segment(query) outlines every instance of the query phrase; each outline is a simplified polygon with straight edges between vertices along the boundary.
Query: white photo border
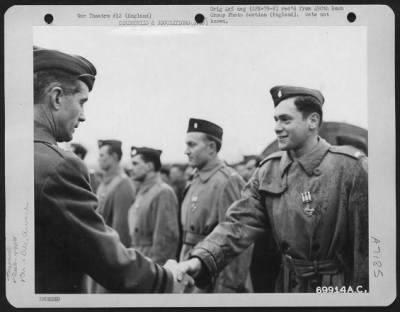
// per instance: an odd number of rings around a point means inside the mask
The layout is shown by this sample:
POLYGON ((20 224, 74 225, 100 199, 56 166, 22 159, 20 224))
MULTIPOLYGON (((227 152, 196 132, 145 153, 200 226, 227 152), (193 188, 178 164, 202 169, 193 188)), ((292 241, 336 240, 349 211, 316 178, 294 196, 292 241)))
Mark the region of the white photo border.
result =
MULTIPOLYGON (((6 296, 11 305, 18 307, 223 307, 289 306, 386 306, 392 303, 396 296, 396 232, 395 119, 394 12, 386 5, 343 5, 344 10, 332 13, 329 17, 319 19, 282 17, 278 19, 235 18, 229 19, 226 27, 255 26, 314 26, 323 27, 336 26, 351 27, 347 19, 347 13, 355 12, 358 17, 354 27, 367 27, 367 76, 369 171, 369 188, 370 292, 366 294, 221 294, 156 294, 60 295, 49 297, 34 293, 34 229, 33 154, 32 57, 33 27, 46 25, 43 17, 50 12, 57 17, 57 26, 118 26, 117 21, 110 19, 78 19, 77 14, 83 10, 98 13, 110 13, 127 10, 141 12, 150 12, 154 20, 180 20, 193 21, 195 15, 202 12, 208 21, 212 5, 163 7, 159 6, 59 6, 13 6, 5 14, 4 40, 5 88, 5 143, 6 247, 6 296)), ((210 24, 192 27, 215 27, 210 24)), ((218 5, 225 8, 229 5, 218 5)))

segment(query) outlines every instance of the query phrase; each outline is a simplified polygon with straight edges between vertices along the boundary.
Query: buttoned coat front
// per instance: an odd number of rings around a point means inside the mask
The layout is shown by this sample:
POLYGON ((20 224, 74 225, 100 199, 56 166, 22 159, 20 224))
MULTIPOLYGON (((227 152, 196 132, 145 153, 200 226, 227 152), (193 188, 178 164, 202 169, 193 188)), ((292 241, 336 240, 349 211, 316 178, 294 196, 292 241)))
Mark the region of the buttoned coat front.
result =
MULTIPOLYGON (((184 198, 182 206, 183 242, 180 259, 182 261, 188 259, 194 246, 208 235, 224 218, 226 211, 231 204, 240 197, 240 193, 244 185, 243 179, 231 168, 226 165, 218 158, 211 162, 203 169, 195 171, 193 178, 184 198)), ((248 292, 252 290, 249 273, 252 249, 250 247, 246 252, 232 262, 219 274, 218 278, 211 283, 206 288, 205 292, 223 292, 227 293, 234 292, 248 292)))
POLYGON ((105 177, 99 186, 97 191, 98 203, 97 212, 102 215, 107 225, 116 230, 119 234, 121 242, 127 247, 131 247, 131 241, 129 233, 128 218, 128 212, 135 199, 135 188, 129 177, 125 174, 120 167, 119 170, 113 174, 105 177))
POLYGON ((135 201, 129 211, 129 226, 130 230, 132 247, 139 251, 156 262, 162 265, 169 259, 176 259, 176 255, 179 242, 178 209, 178 201, 175 192, 170 186, 163 182, 160 176, 158 175, 149 179, 139 186, 135 201))

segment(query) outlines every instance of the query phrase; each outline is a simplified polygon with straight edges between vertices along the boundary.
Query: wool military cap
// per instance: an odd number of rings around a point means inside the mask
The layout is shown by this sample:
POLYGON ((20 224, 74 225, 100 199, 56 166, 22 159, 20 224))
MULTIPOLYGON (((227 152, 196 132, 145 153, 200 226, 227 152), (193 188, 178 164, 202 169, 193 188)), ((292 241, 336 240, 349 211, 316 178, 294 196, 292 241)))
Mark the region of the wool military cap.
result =
POLYGON ((311 96, 315 98, 319 103, 322 106, 324 102, 324 98, 321 92, 317 90, 302 87, 290 86, 276 86, 272 88, 271 88, 270 92, 272 96, 274 103, 275 108, 280 102, 288 98, 299 96, 311 96))
POLYGON ((201 132, 209 135, 214 137, 219 140, 222 140, 223 133, 223 129, 219 126, 213 123, 206 120, 191 118, 188 125, 187 133, 192 132, 201 132))
POLYGON ((131 155, 132 157, 137 155, 140 154, 148 156, 154 158, 158 158, 159 160, 162 153, 162 151, 160 150, 147 147, 138 147, 132 146, 131 149, 131 155))
POLYGON ((76 76, 77 79, 85 83, 88 87, 89 91, 91 91, 93 87, 95 79, 96 73, 96 69, 93 64, 86 59, 81 56, 68 54, 57 50, 46 49, 34 46, 34 73, 42 71, 57 69, 76 76))
POLYGON ((98 147, 101 148, 101 147, 106 145, 108 146, 112 146, 112 147, 121 149, 122 145, 122 142, 118 140, 98 140, 98 147))

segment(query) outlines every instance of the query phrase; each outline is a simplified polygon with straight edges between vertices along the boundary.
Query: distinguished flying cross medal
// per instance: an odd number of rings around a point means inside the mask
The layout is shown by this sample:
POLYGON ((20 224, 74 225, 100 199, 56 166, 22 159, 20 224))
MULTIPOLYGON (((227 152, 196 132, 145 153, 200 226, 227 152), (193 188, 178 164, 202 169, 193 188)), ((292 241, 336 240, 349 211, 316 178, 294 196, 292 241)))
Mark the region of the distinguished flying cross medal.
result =
POLYGON ((315 210, 315 209, 311 207, 312 198, 310 192, 304 192, 300 194, 302 195, 301 196, 304 207, 304 212, 306 216, 311 217, 313 214, 315 210))
POLYGON ((192 211, 196 209, 197 208, 196 204, 198 199, 198 196, 197 195, 193 195, 192 198, 191 207, 192 211))

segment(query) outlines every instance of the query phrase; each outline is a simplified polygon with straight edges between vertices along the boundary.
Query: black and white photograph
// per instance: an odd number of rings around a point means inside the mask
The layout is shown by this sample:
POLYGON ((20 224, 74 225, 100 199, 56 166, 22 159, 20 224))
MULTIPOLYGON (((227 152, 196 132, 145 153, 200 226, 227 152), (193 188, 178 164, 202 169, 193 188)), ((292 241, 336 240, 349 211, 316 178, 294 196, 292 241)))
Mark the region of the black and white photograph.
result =
POLYGON ((388 305, 395 299, 395 189, 394 50, 394 14, 386 6, 308 5, 212 5, 200 6, 138 6, 15 6, 5 15, 6 233, 6 288, 8 301, 17 307, 120 307, 306 306, 365 305, 388 305), (382 156, 382 127, 386 127, 385 152, 382 156))

